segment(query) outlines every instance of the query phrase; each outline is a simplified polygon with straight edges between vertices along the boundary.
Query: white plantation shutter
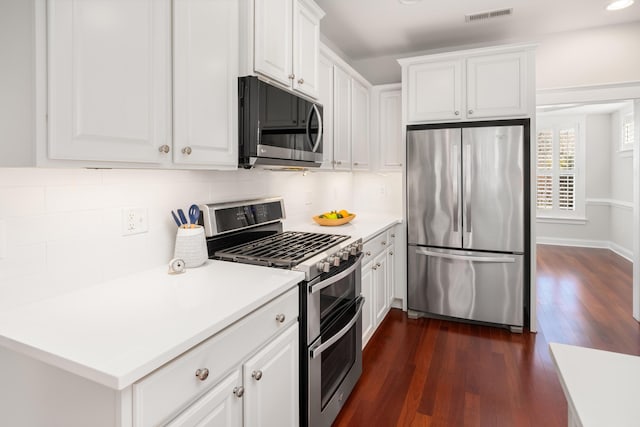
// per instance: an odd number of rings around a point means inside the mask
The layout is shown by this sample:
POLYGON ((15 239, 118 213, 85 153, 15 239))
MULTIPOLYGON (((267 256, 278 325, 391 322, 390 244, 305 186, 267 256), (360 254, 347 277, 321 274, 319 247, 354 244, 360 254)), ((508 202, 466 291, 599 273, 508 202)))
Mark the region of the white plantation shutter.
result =
POLYGON ((575 178, 576 148, 575 129, 561 129, 559 132, 559 161, 558 165, 559 169, 558 184, 558 207, 560 210, 571 211, 575 210, 575 178))
POLYGON ((623 117, 622 132, 622 149, 633 149, 634 125, 634 121, 633 114, 628 114, 623 117))
POLYGON ((539 213, 543 216, 560 217, 575 216, 578 209, 577 198, 578 193, 577 188, 579 182, 577 173, 579 133, 578 123, 573 123, 567 126, 564 120, 565 126, 551 126, 537 130, 536 189, 536 205, 539 213))

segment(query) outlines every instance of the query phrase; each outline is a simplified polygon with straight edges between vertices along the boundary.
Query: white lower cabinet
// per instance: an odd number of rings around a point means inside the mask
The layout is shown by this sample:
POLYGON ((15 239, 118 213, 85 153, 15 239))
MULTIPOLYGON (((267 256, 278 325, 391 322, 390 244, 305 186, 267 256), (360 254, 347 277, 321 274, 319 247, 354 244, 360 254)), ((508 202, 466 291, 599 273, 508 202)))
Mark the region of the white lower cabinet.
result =
POLYGON ((361 289, 361 293, 364 298, 364 302, 362 312, 362 347, 364 348, 373 334, 374 328, 373 303, 373 272, 372 267, 373 263, 370 262, 362 266, 361 282, 362 280, 361 289))
POLYGON ((242 386, 238 386, 242 379, 240 369, 233 372, 181 414, 167 425, 169 427, 187 427, 196 426, 203 427, 216 426, 239 427, 243 426, 242 395, 243 391, 242 386))
POLYGON ((293 427, 299 425, 299 402, 298 325, 296 323, 245 363, 243 368, 244 382, 244 425, 269 427, 273 426, 286 427, 293 427))
POLYGON ((388 296, 387 257, 387 251, 382 251, 373 261, 372 270, 374 271, 373 276, 374 297, 373 299, 375 320, 375 324, 379 325, 386 315, 389 307, 387 294, 388 296))
MULTIPOLYGON (((388 311, 391 307, 393 302, 396 276, 395 264, 397 257, 395 250, 395 245, 390 245, 386 252, 387 265, 386 266, 387 279, 386 284, 387 284, 386 293, 386 310, 388 311)), ((392 235, 392 230, 388 232, 392 235)))

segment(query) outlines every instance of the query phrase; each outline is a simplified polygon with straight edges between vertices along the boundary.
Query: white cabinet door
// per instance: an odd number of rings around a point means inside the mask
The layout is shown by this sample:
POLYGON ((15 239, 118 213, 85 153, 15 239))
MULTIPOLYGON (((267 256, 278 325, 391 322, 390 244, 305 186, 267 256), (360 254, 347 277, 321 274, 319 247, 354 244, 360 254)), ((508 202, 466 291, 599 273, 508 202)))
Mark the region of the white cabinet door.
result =
POLYGON ((174 0, 174 124, 173 161, 178 164, 209 166, 215 168, 235 169, 237 165, 237 100, 239 4, 237 0, 174 0))
POLYGON ((513 52, 472 57, 467 60, 467 117, 471 119, 476 118, 527 115, 527 52, 513 52))
POLYGON ((171 126, 170 100, 171 96, 171 0, 106 1, 102 0, 51 0, 47 2, 48 96, 48 156, 53 159, 133 162, 163 164, 170 164, 171 126))
POLYGON ((380 324, 386 315, 388 306, 387 287, 387 252, 385 250, 375 258, 374 257, 372 269, 374 270, 373 288, 374 287, 373 293, 374 313, 374 323, 376 327, 380 324))
POLYGON ((293 89, 315 98, 319 97, 319 80, 318 76, 319 54, 319 37, 320 17, 304 2, 300 0, 294 0, 293 7, 293 73, 294 77, 293 82, 293 89))
POLYGON ((396 282, 395 271, 395 260, 397 256, 395 252, 395 246, 391 245, 386 251, 387 257, 387 261, 386 268, 387 272, 386 301, 386 310, 388 311, 391 307, 394 298, 395 280, 396 282))
POLYGON ((361 280, 362 281, 361 292, 365 300, 364 301, 362 312, 362 347, 364 348, 374 332, 374 300, 373 285, 374 277, 372 267, 375 263, 372 261, 362 267, 361 280))
POLYGON ((242 378, 240 370, 236 370, 229 375, 177 417, 167 424, 167 427, 239 427, 243 426, 242 409, 242 378))
POLYGON ((413 123, 441 120, 461 120, 462 104, 462 61, 457 59, 452 61, 432 62, 408 65, 407 108, 407 121, 413 123))
POLYGON ((334 130, 334 169, 351 170, 351 77, 347 72, 338 66, 334 66, 334 130))
POLYGON ((292 49, 293 5, 292 0, 255 0, 254 7, 254 70, 286 86, 291 87, 290 76, 292 72, 292 49))
POLYGON ((290 327, 245 363, 243 369, 245 385, 245 395, 244 422, 246 426, 261 427, 270 427, 274 426, 285 427, 299 426, 299 386, 298 323, 290 327))
POLYGON ((352 77, 351 86, 351 91, 352 95, 351 100, 352 105, 351 112, 351 133, 352 155, 352 170, 368 170, 370 166, 370 153, 369 122, 370 98, 368 88, 352 77))
POLYGON ((332 61, 321 54, 319 62, 319 101, 323 106, 323 162, 320 168, 327 169, 332 169, 334 154, 333 147, 334 143, 333 132, 333 113, 334 95, 333 86, 334 72, 333 70, 334 66, 332 61))
POLYGON ((401 89, 380 92, 378 106, 378 110, 379 134, 378 132, 380 157, 379 167, 383 170, 401 170, 403 159, 402 120, 401 89))

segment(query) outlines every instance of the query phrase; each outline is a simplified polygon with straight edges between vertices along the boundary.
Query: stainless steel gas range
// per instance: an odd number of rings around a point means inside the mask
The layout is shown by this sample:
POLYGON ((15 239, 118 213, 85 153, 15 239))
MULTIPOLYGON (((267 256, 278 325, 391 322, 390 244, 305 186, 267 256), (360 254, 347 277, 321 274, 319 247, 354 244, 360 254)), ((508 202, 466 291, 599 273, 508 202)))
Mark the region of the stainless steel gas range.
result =
POLYGON ((209 257, 215 259, 303 271, 306 279, 300 285, 300 425, 305 426, 330 426, 346 401, 362 372, 362 332, 361 313, 364 301, 361 291, 362 240, 343 235, 289 231, 283 232, 282 221, 285 217, 284 200, 278 198, 207 205, 201 206, 201 222, 205 227, 209 257))

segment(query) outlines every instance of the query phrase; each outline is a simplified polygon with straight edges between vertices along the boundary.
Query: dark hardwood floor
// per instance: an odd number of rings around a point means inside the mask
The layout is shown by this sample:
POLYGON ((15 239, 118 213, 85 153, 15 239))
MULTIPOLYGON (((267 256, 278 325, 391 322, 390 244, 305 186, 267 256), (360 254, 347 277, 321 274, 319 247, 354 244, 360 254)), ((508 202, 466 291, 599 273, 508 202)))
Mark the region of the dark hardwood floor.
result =
POLYGON ((334 427, 353 426, 383 427, 393 426, 567 426, 567 405, 548 350, 548 342, 559 342, 631 354, 640 355, 640 324, 632 318, 632 264, 609 250, 539 245, 537 262, 538 316, 538 333, 513 334, 502 329, 431 319, 410 320, 401 310, 392 310, 370 341, 363 354, 363 375, 335 423, 334 427))

